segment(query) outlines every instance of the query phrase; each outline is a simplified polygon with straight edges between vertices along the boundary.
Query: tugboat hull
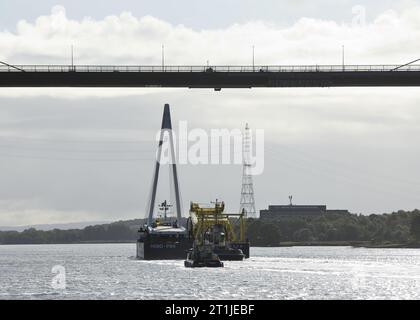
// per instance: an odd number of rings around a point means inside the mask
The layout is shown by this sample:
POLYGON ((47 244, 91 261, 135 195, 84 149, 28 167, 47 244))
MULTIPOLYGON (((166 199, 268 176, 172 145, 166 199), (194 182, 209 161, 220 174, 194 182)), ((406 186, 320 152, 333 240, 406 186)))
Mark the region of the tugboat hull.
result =
POLYGON ((213 268, 220 267, 224 267, 224 266, 223 262, 219 261, 208 261, 198 262, 191 260, 185 260, 184 262, 184 266, 187 267, 191 268, 202 267, 208 267, 213 268))
POLYGON ((194 244, 194 247, 188 251, 187 258, 184 262, 184 266, 188 268, 205 267, 215 268, 220 267, 224 267, 224 264, 220 260, 219 256, 213 252, 213 249, 211 245, 198 245, 194 244))
POLYGON ((238 249, 242 250, 242 251, 245 256, 245 258, 249 258, 250 256, 250 242, 231 242, 230 245, 230 247, 234 249, 238 249))
POLYGON ((245 257, 241 250, 219 250, 215 249, 214 252, 219 256, 220 260, 227 261, 242 261, 245 257))

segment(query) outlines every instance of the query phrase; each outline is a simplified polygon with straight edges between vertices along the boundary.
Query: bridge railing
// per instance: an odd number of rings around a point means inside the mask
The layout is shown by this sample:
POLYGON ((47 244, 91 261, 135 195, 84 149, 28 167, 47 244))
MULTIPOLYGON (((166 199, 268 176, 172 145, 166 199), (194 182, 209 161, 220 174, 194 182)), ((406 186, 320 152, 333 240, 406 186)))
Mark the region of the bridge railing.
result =
POLYGON ((92 72, 230 72, 235 73, 282 72, 379 72, 387 72, 392 71, 396 72, 407 71, 420 71, 420 65, 410 65, 402 67, 398 65, 306 65, 288 65, 248 66, 159 66, 149 66, 121 65, 119 66, 113 65, 26 65, 0 65, 0 72, 92 72))

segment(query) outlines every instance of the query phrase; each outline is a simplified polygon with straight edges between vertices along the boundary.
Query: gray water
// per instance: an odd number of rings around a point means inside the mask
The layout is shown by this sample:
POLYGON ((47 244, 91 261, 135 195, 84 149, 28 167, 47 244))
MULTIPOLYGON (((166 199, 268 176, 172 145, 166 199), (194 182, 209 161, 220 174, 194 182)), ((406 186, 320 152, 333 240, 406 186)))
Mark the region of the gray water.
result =
POLYGON ((0 299, 420 299, 420 249, 370 249, 341 247, 251 248, 251 258, 241 262, 225 262, 225 267, 213 269, 205 268, 184 268, 183 261, 141 261, 134 258, 136 244, 76 244, 72 245, 22 245, 0 246, 0 299), (53 266, 65 267, 58 273, 52 273, 53 266))

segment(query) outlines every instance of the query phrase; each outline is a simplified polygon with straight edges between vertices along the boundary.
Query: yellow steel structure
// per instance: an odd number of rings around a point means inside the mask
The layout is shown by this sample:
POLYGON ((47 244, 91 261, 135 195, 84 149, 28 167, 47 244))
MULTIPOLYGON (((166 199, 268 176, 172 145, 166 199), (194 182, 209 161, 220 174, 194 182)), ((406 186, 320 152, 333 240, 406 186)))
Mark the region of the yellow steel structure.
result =
POLYGON ((231 242, 236 240, 236 236, 229 218, 238 217, 240 221, 240 241, 245 241, 245 224, 244 220, 245 212, 243 211, 238 214, 223 213, 225 206, 224 202, 219 202, 216 200, 213 207, 202 207, 200 204, 191 202, 190 213, 193 223, 193 233, 194 239, 200 243, 202 243, 204 239, 204 234, 215 226, 218 225, 222 225, 226 236, 225 240, 231 242))

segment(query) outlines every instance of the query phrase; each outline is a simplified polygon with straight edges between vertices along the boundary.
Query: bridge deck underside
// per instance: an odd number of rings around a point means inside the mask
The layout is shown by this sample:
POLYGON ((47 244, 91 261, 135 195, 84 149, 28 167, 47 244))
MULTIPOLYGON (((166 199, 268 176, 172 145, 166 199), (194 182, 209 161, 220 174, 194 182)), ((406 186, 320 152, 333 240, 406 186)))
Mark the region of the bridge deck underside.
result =
POLYGON ((347 87, 420 86, 420 71, 401 71, 397 72, 387 71, 380 71, 354 72, 350 71, 342 72, 41 72, 0 72, 0 87, 176 87, 199 88, 229 88, 276 87, 347 87))

